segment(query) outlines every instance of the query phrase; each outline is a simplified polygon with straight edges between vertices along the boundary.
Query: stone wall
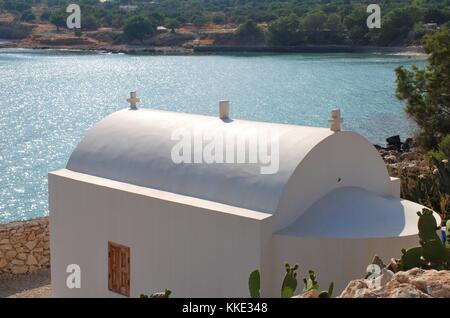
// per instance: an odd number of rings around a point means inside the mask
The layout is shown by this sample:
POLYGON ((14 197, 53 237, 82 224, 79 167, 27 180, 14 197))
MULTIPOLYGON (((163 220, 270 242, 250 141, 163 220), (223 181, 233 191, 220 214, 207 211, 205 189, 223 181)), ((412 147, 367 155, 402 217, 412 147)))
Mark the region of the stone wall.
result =
POLYGON ((6 224, 0 224, 0 275, 5 274, 23 274, 35 272, 44 267, 50 267, 50 252, 49 229, 49 222, 47 217, 43 217, 27 221, 14 222, 6 224))

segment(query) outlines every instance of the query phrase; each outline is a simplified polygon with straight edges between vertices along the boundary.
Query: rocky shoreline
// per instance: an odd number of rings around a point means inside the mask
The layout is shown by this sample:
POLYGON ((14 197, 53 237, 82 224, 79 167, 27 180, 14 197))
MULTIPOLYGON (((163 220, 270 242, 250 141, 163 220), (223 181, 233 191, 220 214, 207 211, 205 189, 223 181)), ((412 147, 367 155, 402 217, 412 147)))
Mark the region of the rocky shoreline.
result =
POLYGON ((422 149, 417 146, 412 138, 408 138, 403 142, 401 141, 399 135, 386 138, 387 147, 383 147, 377 144, 374 145, 383 159, 387 167, 390 176, 395 177, 401 177, 406 174, 408 176, 419 176, 420 174, 429 172, 429 164, 425 154, 422 149))
POLYGON ((216 45, 187 47, 179 46, 156 46, 116 45, 112 45, 107 46, 103 45, 58 45, 34 43, 25 43, 18 41, 19 42, 0 43, 0 49, 24 49, 47 50, 100 53, 117 54, 144 55, 196 55, 213 54, 236 53, 369 53, 402 54, 406 56, 411 56, 424 55, 418 48, 404 47, 369 47, 347 46, 308 46, 286 47, 256 46, 237 45, 235 46, 214 46, 216 45))
POLYGON ((0 42, 0 48, 58 50, 71 51, 94 52, 117 54, 168 54, 181 55, 249 52, 254 53, 388 53, 408 55, 420 55, 424 53, 421 46, 395 46, 389 47, 349 45, 310 45, 288 46, 270 46, 264 40, 256 41, 243 41, 237 38, 235 34, 236 26, 226 25, 219 28, 212 26, 201 28, 183 27, 174 32, 159 33, 154 36, 143 41, 128 42, 123 40, 121 31, 109 28, 103 28, 96 31, 85 31, 80 35, 66 29, 58 31, 53 25, 46 23, 20 23, 12 21, 0 21, 0 39, 8 39, 9 42, 0 42))

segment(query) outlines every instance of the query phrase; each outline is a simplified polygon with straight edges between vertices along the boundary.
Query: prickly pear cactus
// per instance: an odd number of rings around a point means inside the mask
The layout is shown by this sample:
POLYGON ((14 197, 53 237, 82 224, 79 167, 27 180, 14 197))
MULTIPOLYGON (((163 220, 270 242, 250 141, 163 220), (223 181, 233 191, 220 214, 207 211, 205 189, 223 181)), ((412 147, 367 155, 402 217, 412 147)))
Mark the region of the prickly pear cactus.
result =
POLYGON ((249 282, 248 282, 250 294, 251 298, 260 298, 260 274, 259 270, 255 270, 250 274, 249 278, 249 282))
POLYGON ((450 195, 450 163, 446 160, 438 160, 434 158, 434 163, 436 166, 438 170, 439 174, 439 183, 442 191, 450 195))
POLYGON ((281 293, 281 297, 284 298, 289 298, 293 296, 297 287, 297 271, 299 267, 297 264, 292 267, 287 263, 285 265, 286 273, 282 283, 281 293))
POLYGON ((320 298, 331 298, 332 296, 333 291, 334 287, 334 283, 332 281, 332 284, 331 282, 327 291, 324 291, 320 292, 319 297, 320 298))
POLYGON ((419 217, 418 224, 420 243, 420 247, 412 248, 408 250, 402 250, 402 256, 399 265, 399 270, 408 270, 415 267, 419 267, 427 269, 437 269, 439 270, 448 268, 450 265, 450 250, 446 249, 439 236, 437 233, 438 225, 432 211, 428 209, 423 209, 422 212, 417 213, 419 217))
POLYGON ((150 296, 146 294, 140 294, 139 298, 169 298, 172 292, 171 290, 165 289, 165 291, 163 292, 159 292, 151 294, 150 296))
POLYGON ((319 285, 316 279, 316 276, 314 271, 313 270, 309 270, 308 273, 309 278, 305 278, 303 279, 304 285, 303 292, 305 292, 313 290, 317 290, 319 289, 319 285))
POLYGON ((436 238, 440 238, 437 235, 437 230, 438 226, 435 218, 432 211, 428 209, 423 209, 422 212, 417 212, 417 213, 419 217, 418 223, 419 237, 421 241, 431 240, 436 238))
POLYGON ((447 259, 447 253, 443 244, 440 238, 437 233, 438 226, 436 220, 433 215, 432 211, 427 209, 423 209, 423 211, 418 213, 419 217, 418 223, 420 243, 422 247, 422 256, 428 266, 432 268, 440 269, 446 267, 447 259))
POLYGON ((416 267, 422 267, 423 262, 422 259, 422 247, 415 247, 407 250, 403 249, 402 250, 402 255, 401 257, 399 269, 403 271, 406 271, 416 267))
MULTIPOLYGON (((318 281, 317 281, 315 272, 313 270, 309 270, 308 273, 308 278, 304 278, 303 280, 304 284, 303 292, 307 292, 313 290, 319 290, 320 287, 318 281)), ((321 298, 331 298, 332 296, 333 291, 334 287, 334 283, 332 281, 329 286, 328 290, 320 292, 318 297, 321 298)))

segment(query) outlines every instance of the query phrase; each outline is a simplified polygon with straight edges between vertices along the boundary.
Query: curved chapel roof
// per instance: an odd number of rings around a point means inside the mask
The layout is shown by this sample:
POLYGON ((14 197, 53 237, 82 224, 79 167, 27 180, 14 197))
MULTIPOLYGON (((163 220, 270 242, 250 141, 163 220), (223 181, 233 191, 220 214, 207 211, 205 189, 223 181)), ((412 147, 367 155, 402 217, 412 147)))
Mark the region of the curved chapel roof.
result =
MULTIPOLYGON (((113 113, 94 125, 75 149, 68 162, 67 169, 78 172, 142 186, 199 198, 268 213, 274 213, 287 183, 298 165, 315 146, 333 133, 330 129, 240 120, 224 120, 214 117, 149 109, 127 110, 113 113), (245 142, 246 157, 245 164, 237 162, 237 150, 232 164, 208 163, 202 160, 198 163, 179 163, 182 155, 192 150, 192 162, 203 152, 214 153, 207 145, 214 136, 223 136, 224 143, 215 143, 220 158, 220 150, 226 149, 228 140, 235 143, 245 142), (249 149, 259 141, 263 145, 273 145, 268 152, 262 147, 258 149, 270 156, 262 157, 257 153, 257 163, 249 163, 249 149), (271 167, 275 170, 279 166, 277 172, 272 174, 262 174, 263 170, 271 167), (195 141, 198 135, 206 139, 202 144, 195 141), (279 156, 279 165, 276 162, 279 156)), ((224 150, 225 156, 231 152, 224 150)))

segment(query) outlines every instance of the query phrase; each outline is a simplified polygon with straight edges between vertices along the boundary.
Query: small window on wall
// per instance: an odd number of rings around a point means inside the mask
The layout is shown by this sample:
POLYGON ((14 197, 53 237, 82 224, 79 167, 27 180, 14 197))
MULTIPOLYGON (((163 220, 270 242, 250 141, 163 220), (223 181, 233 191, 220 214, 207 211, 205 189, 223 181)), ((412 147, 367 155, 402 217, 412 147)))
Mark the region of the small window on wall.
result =
POLYGON ((130 248, 122 245, 111 242, 108 242, 108 289, 112 291, 130 297, 130 248))

